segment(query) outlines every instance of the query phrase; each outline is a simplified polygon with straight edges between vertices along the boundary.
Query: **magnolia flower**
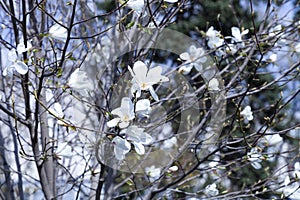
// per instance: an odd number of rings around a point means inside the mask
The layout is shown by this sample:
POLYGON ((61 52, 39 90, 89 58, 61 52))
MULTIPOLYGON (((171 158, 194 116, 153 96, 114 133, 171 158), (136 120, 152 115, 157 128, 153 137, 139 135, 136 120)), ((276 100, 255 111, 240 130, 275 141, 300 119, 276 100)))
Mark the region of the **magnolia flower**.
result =
POLYGON ((122 160, 124 159, 126 154, 130 151, 131 147, 131 142, 134 146, 135 150, 139 155, 143 155, 145 152, 144 144, 148 144, 152 141, 152 137, 148 134, 146 132, 145 133, 143 128, 139 128, 136 126, 131 126, 126 129, 121 131, 121 134, 126 136, 124 137, 126 138, 122 138, 118 136, 115 137, 112 141, 114 145, 114 153, 115 155, 118 160, 122 160))
POLYGON ((160 168, 156 168, 153 164, 152 166, 148 167, 145 168, 145 171, 147 175, 149 178, 150 182, 153 182, 159 178, 161 173, 161 169, 160 168))
POLYGON ((283 139, 279 134, 274 134, 270 135, 266 135, 265 137, 266 143, 268 146, 272 146, 280 143, 284 140, 283 139))
POLYGON ((72 89, 79 90, 84 90, 86 89, 91 90, 93 89, 93 85, 91 81, 88 77, 85 71, 81 71, 78 67, 71 75, 68 82, 68 86, 72 88, 72 89))
POLYGON ((214 184, 207 185, 205 188, 204 192, 208 197, 212 197, 218 195, 219 193, 219 189, 218 191, 216 183, 212 183, 214 184))
POLYGON ((121 133, 125 134, 125 138, 133 144, 135 148, 135 150, 139 155, 143 155, 145 152, 145 151, 144 145, 150 144, 151 140, 152 142, 152 137, 148 133, 144 132, 144 128, 140 128, 134 125, 129 127, 125 130, 122 130, 121 133))
POLYGON ((59 24, 55 24, 51 27, 50 27, 49 31, 49 35, 53 38, 58 40, 65 41, 67 38, 68 30, 60 25, 59 24))
POLYGON ((122 138, 118 136, 114 138, 113 138, 112 142, 114 145, 114 153, 115 155, 118 160, 122 160, 124 159, 126 154, 130 151, 131 147, 130 143, 125 139, 122 138))
POLYGON ((184 63, 185 65, 178 70, 183 72, 183 74, 188 74, 194 66, 198 71, 202 71, 203 70, 202 65, 204 63, 207 61, 207 57, 204 56, 205 53, 203 48, 196 48, 193 44, 191 47, 190 45, 189 51, 184 53, 180 54, 180 58, 185 61, 184 63))
POLYGON ((263 158, 261 154, 262 153, 258 151, 260 150, 256 147, 255 147, 253 148, 252 148, 250 152, 247 153, 247 158, 248 156, 247 160, 250 161, 252 166, 256 169, 261 169, 262 165, 259 163, 263 160, 260 160, 263 158))
POLYGON ((148 117, 148 116, 152 109, 151 110, 150 101, 147 99, 142 99, 138 101, 137 101, 135 110, 137 114, 141 114, 140 115, 148 117))
POLYGON ((119 116, 107 122, 107 126, 110 127, 114 127, 118 125, 121 128, 127 128, 131 120, 135 118, 134 110, 134 106, 131 100, 127 97, 123 97, 122 99, 121 106, 113 110, 112 110, 111 114, 119 116))
POLYGON ((211 90, 217 90, 215 91, 219 90, 219 83, 217 79, 215 78, 214 78, 210 80, 208 85, 208 89, 211 90))
POLYGON ((140 97, 141 95, 141 91, 145 90, 149 90, 151 94, 151 95, 157 102, 159 99, 157 95, 154 90, 153 85, 163 82, 169 81, 168 77, 161 75, 162 69, 160 66, 155 67, 148 70, 147 66, 142 62, 138 61, 134 63, 133 70, 129 65, 128 68, 133 78, 132 83, 133 81, 132 92, 135 93, 136 91, 136 97, 140 97))
POLYGON ((208 43, 207 43, 210 49, 214 49, 219 47, 223 45, 224 43, 224 39, 221 38, 221 34, 217 31, 213 29, 215 28, 212 26, 211 26, 206 33, 206 35, 208 38, 208 43))
POLYGON ((26 46, 27 46, 26 48, 23 40, 22 38, 21 41, 17 46, 17 50, 16 48, 18 55, 20 55, 25 52, 29 51, 32 47, 32 45, 30 41, 27 41, 26 46))
POLYGON ((19 74, 24 75, 28 72, 28 66, 23 62, 18 60, 18 58, 17 53, 15 49, 13 49, 8 52, 8 60, 12 62, 12 65, 11 65, 7 67, 3 70, 3 76, 12 76, 15 70, 19 73, 19 74))
POLYGON ((233 38, 232 37, 232 42, 235 43, 239 43, 238 46, 240 48, 244 47, 245 44, 242 41, 242 37, 247 34, 248 34, 249 30, 247 29, 241 32, 240 33, 240 29, 236 27, 232 27, 231 29, 233 38))
POLYGON ((246 106, 242 112, 240 113, 245 119, 245 120, 249 121, 253 120, 253 114, 251 110, 251 107, 250 106, 246 106))

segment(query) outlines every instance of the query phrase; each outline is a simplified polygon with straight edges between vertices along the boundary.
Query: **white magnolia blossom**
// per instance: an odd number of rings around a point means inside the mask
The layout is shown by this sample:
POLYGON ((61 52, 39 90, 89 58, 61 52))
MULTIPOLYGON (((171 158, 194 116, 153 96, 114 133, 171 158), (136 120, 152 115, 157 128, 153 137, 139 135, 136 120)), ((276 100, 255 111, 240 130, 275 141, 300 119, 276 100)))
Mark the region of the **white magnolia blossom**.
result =
POLYGON ((134 93, 136 93, 136 97, 140 97, 141 95, 141 91, 145 91, 149 90, 151 94, 151 95, 157 102, 159 99, 157 95, 154 90, 153 85, 163 82, 169 81, 169 78, 165 76, 161 75, 162 69, 160 66, 155 67, 148 70, 148 68, 143 62, 139 61, 138 61, 134 63, 133 70, 129 65, 128 68, 130 72, 133 77, 132 82, 133 82, 132 91, 134 93))
POLYGON ((130 120, 135 119, 134 106, 130 98, 126 97, 123 97, 121 102, 121 106, 113 110, 112 110, 111 114, 119 116, 107 122, 107 126, 110 127, 114 127, 118 125, 121 128, 125 128, 129 126, 130 120))
POLYGON ((203 69, 203 65, 201 65, 207 61, 207 57, 205 56, 205 52, 203 48, 197 48, 193 45, 189 48, 188 52, 183 52, 185 53, 180 54, 180 58, 186 62, 182 63, 185 65, 178 70, 181 72, 183 72, 183 74, 189 74, 193 67, 195 67, 198 71, 202 71, 203 69))
POLYGON ((240 29, 237 27, 232 27, 231 30, 233 38, 232 37, 232 42, 235 43, 239 43, 236 45, 240 48, 244 47, 245 45, 242 39, 243 36, 247 34, 248 34, 249 30, 247 29, 241 32, 240 33, 240 29))
POLYGON ((78 67, 71 75, 68 81, 68 86, 75 90, 93 90, 93 85, 92 81, 88 78, 87 73, 85 71, 81 71, 78 67))
POLYGON ((290 184, 290 180, 289 176, 287 176, 284 182, 285 187, 283 188, 283 192, 285 196, 286 197, 287 197, 292 200, 299 200, 300 194, 300 186, 298 182, 297 182, 290 184))
POLYGON ((148 117, 148 116, 152 109, 150 105, 150 100, 146 99, 140 99, 142 100, 138 100, 135 106, 136 106, 135 110, 137 114, 148 117))
POLYGON ((51 28, 50 26, 49 33, 49 35, 53 38, 58 40, 65 41, 67 39, 67 35, 68 33, 67 29, 58 24, 54 24, 51 28))
POLYGON ((271 135, 266 135, 265 138, 266 141, 265 141, 268 146, 272 146, 280 143, 283 142, 283 138, 278 134, 273 134, 271 135))
MULTIPOLYGON (((12 64, 7 67, 3 70, 3 76, 13 76, 14 71, 17 71, 19 74, 24 75, 28 72, 28 68, 27 64, 26 64, 18 59, 18 57, 16 49, 11 49, 8 53, 8 59, 12 64)), ((17 49, 19 49, 19 55, 24 52, 25 52, 25 49, 21 49, 23 48, 19 46, 21 44, 17 45, 17 49)))
POLYGON ((262 168, 261 162, 263 158, 262 154, 261 153, 258 148, 259 147, 255 147, 253 148, 252 148, 250 152, 247 153, 247 159, 256 170, 257 168, 257 170, 262 168))
POLYGON ((148 133, 144 132, 144 129, 136 126, 131 126, 126 129, 122 130, 120 134, 125 135, 125 139, 118 136, 115 137, 112 141, 114 145, 114 153, 116 157, 119 161, 124 159, 126 154, 130 151, 131 147, 131 142, 134 146, 135 150, 139 155, 143 155, 145 152, 144 144, 145 145, 149 144, 152 140, 152 138, 148 133))
POLYGON ((246 121, 250 121, 253 120, 253 114, 251 110, 251 107, 250 106, 246 106, 240 114, 244 117, 246 121))
POLYGON ((23 40, 22 38, 20 42, 17 46, 17 50, 16 48, 18 55, 20 55, 25 52, 29 51, 32 47, 31 41, 27 41, 26 46, 26 48, 23 40))
POLYGON ((126 130, 123 130, 120 132, 125 134, 125 138, 133 144, 135 148, 135 150, 139 155, 143 155, 145 152, 144 144, 145 145, 149 145, 152 140, 152 136, 145 132, 144 133, 144 128, 140 128, 134 125, 133 126, 129 126, 126 130))
POLYGON ((156 168, 153 164, 152 166, 148 167, 145 168, 145 171, 146 173, 149 178, 150 182, 153 182, 159 178, 161 174, 161 170, 160 168, 156 168))
POLYGON ((219 193, 219 189, 218 191, 216 183, 212 183, 214 184, 207 185, 205 188, 204 192, 208 197, 212 197, 218 195, 219 193))
POLYGON ((219 47, 223 45, 224 43, 224 39, 223 39, 221 34, 217 31, 213 29, 215 28, 212 26, 207 30, 206 35, 208 38, 208 43, 207 43, 209 48, 212 49, 218 48, 219 47))
POLYGON ((214 78, 210 80, 208 84, 208 88, 209 90, 213 90, 217 91, 220 90, 219 87, 219 83, 217 79, 215 78, 214 78))

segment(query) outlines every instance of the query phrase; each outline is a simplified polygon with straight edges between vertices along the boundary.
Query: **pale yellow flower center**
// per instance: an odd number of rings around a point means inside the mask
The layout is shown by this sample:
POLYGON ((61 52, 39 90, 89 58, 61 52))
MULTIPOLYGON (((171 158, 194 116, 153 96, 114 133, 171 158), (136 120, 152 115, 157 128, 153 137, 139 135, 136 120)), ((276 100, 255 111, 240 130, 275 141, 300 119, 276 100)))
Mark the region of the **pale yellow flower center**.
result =
POLYGON ((141 85, 141 89, 145 90, 147 86, 147 84, 146 83, 142 83, 141 85))

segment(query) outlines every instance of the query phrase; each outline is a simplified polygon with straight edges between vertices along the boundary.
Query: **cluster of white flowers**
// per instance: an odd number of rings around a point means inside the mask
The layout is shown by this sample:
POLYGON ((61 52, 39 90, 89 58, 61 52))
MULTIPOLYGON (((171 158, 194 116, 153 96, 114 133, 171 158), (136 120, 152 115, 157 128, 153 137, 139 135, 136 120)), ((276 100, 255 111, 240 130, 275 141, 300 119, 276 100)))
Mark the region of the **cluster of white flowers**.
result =
POLYGON ((231 28, 232 36, 226 36, 224 37, 219 31, 215 30, 213 26, 211 26, 207 31, 205 35, 206 35, 207 39, 207 44, 210 49, 212 49, 216 50, 216 54, 217 56, 221 56, 225 55, 225 52, 229 52, 232 54, 236 53, 237 51, 245 46, 245 44, 243 41, 243 36, 245 36, 249 31, 248 29, 244 30, 243 29, 242 33, 238 27, 233 27, 231 28), (225 43, 225 39, 230 39, 230 40, 225 43))
POLYGON ((144 128, 140 128, 133 124, 133 120, 140 116, 147 117, 151 111, 151 103, 149 99, 142 99, 136 100, 142 96, 142 91, 149 91, 154 100, 159 101, 158 95, 154 91, 153 85, 170 80, 165 76, 161 75, 162 70, 163 69, 159 66, 149 69, 142 61, 138 61, 133 64, 133 69, 128 65, 128 69, 132 76, 133 77, 131 81, 132 83, 131 91, 136 101, 132 102, 131 98, 127 97, 123 97, 121 102, 121 106, 112 110, 110 114, 117 116, 106 123, 109 128, 117 127, 121 129, 118 135, 113 138, 112 142, 114 145, 114 153, 117 159, 121 160, 125 159, 125 155, 131 150, 131 144, 133 144, 135 150, 139 155, 143 155, 145 151, 144 145, 148 145, 152 140, 152 136, 145 132, 144 128))
POLYGON ((247 159, 255 169, 261 169, 262 167, 261 163, 263 160, 267 160, 271 161, 275 159, 274 155, 278 154, 280 149, 278 149, 282 143, 283 142, 283 138, 278 134, 271 134, 267 135, 260 140, 259 141, 258 146, 252 148, 250 152, 248 152, 247 157, 247 159), (264 147, 268 147, 267 149, 264 147))
POLYGON ((22 53, 29 51, 32 47, 32 45, 30 41, 27 41, 26 46, 26 48, 24 43, 21 39, 21 43, 18 44, 16 49, 11 49, 8 53, 8 59, 11 63, 10 65, 6 67, 3 71, 3 76, 8 76, 12 77, 14 73, 14 71, 17 71, 19 74, 24 75, 28 72, 28 65, 22 61, 21 62, 20 56, 21 58, 22 53))

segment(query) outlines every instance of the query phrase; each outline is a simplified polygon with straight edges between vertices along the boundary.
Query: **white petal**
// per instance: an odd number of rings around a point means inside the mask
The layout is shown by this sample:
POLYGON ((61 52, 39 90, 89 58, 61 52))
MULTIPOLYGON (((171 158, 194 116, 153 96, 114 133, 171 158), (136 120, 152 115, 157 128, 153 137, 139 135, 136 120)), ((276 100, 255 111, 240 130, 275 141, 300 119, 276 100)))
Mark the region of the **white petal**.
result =
POLYGON ((126 140, 120 137, 116 136, 112 141, 114 144, 114 151, 115 155, 118 160, 122 160, 124 159, 126 154, 130 151, 131 147, 130 143, 126 140))
POLYGON ((138 12, 140 11, 141 12, 144 6, 144 0, 130 0, 127 2, 127 6, 132 9, 138 12))
POLYGON ((137 100, 136 107, 136 112, 141 111, 146 111, 151 110, 150 101, 147 99, 142 99, 138 101, 137 100))
POLYGON ((257 170, 262 168, 262 166, 259 162, 255 161, 256 162, 251 162, 251 164, 256 170, 257 168, 257 170))
POLYGON ((14 72, 14 65, 11 65, 7 67, 3 70, 3 76, 7 76, 12 77, 14 72))
POLYGON ((107 122, 107 126, 109 127, 113 127, 117 126, 118 122, 119 124, 120 118, 115 118, 107 122))
POLYGON ((208 37, 215 37, 217 32, 218 31, 215 31, 213 26, 212 26, 207 30, 206 35, 208 37))
POLYGON ((56 116, 54 117, 62 118, 64 115, 61 105, 58 103, 54 103, 49 109, 50 112, 54 115, 56 116))
POLYGON ((177 0, 163 0, 166 2, 171 3, 175 3, 179 1, 177 0))
POLYGON ((190 60, 190 56, 189 53, 185 52, 181 54, 180 55, 179 57, 183 60, 190 60))
POLYGON ((149 83, 150 81, 151 85, 157 84, 156 83, 169 81, 169 78, 165 76, 161 75, 162 71, 162 68, 160 66, 156 66, 156 67, 150 69, 147 75, 147 83, 149 83))
POLYGON ((130 122, 123 121, 119 123, 119 127, 121 128, 125 128, 128 127, 129 123, 130 122))
POLYGON ((295 51, 298 53, 300 53, 300 43, 298 43, 295 47, 295 51))
POLYGON ((123 97, 122 99, 121 106, 122 114, 124 115, 128 115, 131 119, 133 114, 134 116, 134 106, 130 98, 126 97, 123 97))
POLYGON ((290 183, 290 179, 288 175, 287 175, 284 181, 284 185, 286 186, 290 183))
POLYGON ((19 73, 19 74, 24 75, 28 72, 28 67, 24 62, 18 61, 14 63, 15 70, 19 73))
POLYGON ((127 127, 129 128, 127 129, 125 134, 128 141, 129 140, 135 142, 139 142, 141 141, 140 137, 143 132, 144 129, 143 128, 139 128, 136 126, 129 126, 131 127, 127 127))
POLYGON ((149 90, 151 95, 154 99, 155 101, 159 101, 159 99, 152 86, 151 88, 150 86, 149 90))
POLYGON ((203 67, 202 64, 199 64, 196 62, 194 63, 193 64, 195 68, 198 72, 202 72, 203 71, 203 67))
POLYGON ((58 24, 53 25, 51 28, 50 26, 49 32, 50 36, 56 39, 61 40, 63 41, 67 39, 67 29, 63 27, 58 24))
POLYGON ((139 82, 137 83, 145 82, 146 77, 148 70, 147 66, 141 61, 136 61, 134 64, 133 68, 133 72, 132 76, 134 76, 134 78, 139 82))
POLYGON ((136 143, 134 142, 133 144, 135 148, 135 150, 137 153, 137 154, 141 155, 145 154, 145 149, 142 143, 136 143))
POLYGON ((247 29, 243 31, 242 32, 241 34, 242 36, 248 34, 249 33, 249 29, 247 29))
POLYGON ((232 27, 231 29, 232 33, 233 36, 240 41, 241 40, 241 36, 240 29, 236 27, 232 27))
POLYGON ((145 132, 144 131, 140 138, 142 144, 146 144, 146 145, 151 143, 153 139, 152 136, 145 132))
POLYGON ((87 73, 85 71, 81 71, 78 67, 71 75, 68 81, 68 85, 73 89, 78 90, 92 90, 94 89, 92 81, 88 78, 87 73))
POLYGON ((219 90, 219 83, 217 79, 215 78, 214 78, 210 80, 208 86, 209 89, 212 90, 219 90))
POLYGON ((27 45, 26 46, 28 47, 25 47, 25 45, 23 41, 20 41, 22 42, 18 44, 17 47, 17 51, 19 55, 31 49, 32 47, 32 45, 30 41, 27 41, 27 45))

